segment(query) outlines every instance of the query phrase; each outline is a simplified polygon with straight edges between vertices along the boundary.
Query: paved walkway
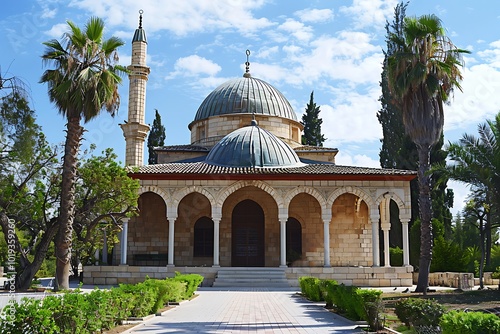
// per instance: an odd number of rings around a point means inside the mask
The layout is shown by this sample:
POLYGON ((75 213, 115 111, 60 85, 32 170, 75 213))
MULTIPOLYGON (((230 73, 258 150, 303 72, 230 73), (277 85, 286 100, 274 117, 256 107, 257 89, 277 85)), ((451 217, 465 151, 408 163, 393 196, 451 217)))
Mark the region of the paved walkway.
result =
POLYGON ((206 288, 197 291, 198 297, 167 312, 162 316, 155 317, 144 324, 127 333, 312 333, 316 334, 329 333, 339 333, 348 334, 361 332, 354 323, 326 310, 321 306, 310 302, 297 295, 295 291, 266 291, 262 289, 253 291, 223 291, 206 288))

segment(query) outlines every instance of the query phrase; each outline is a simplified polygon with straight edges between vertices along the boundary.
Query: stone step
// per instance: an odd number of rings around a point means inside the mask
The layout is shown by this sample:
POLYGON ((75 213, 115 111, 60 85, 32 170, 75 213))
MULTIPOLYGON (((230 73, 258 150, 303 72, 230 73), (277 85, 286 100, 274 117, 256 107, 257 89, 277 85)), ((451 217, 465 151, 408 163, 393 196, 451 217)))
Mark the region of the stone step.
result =
POLYGON ((282 288, 289 287, 289 284, 286 278, 284 269, 278 268, 236 268, 221 268, 217 274, 212 287, 280 287, 282 288))

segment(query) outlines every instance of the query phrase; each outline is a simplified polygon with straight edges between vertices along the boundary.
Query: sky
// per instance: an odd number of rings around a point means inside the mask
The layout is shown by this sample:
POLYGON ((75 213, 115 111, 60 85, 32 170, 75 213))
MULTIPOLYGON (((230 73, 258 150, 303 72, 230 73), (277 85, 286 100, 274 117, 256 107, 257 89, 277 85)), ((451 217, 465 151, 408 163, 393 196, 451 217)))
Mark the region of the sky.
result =
MULTIPOLYGON (((143 24, 148 40, 147 65, 152 69, 147 86, 146 109, 146 123, 152 124, 156 108, 166 129, 166 145, 188 144, 191 140, 188 126, 204 98, 221 83, 243 75, 248 48, 251 74, 271 84, 283 93, 293 106, 299 121, 314 90, 314 100, 321 110, 322 132, 327 139, 323 146, 340 149, 336 159, 337 164, 380 168, 379 158, 382 130, 376 116, 380 107, 380 80, 387 20, 392 21, 397 0, 188 0, 182 1, 160 0, 20 0, 3 2, 0 14, 0 71, 2 78, 17 77, 27 85, 32 98, 31 104, 49 141, 55 145, 65 142, 65 121, 48 98, 46 85, 38 83, 43 72, 47 67, 42 63, 43 41, 60 38, 68 30, 67 21, 71 21, 82 27, 92 15, 102 18, 106 25, 105 37, 117 36, 126 43, 119 50, 120 64, 129 66, 131 57, 131 40, 139 20, 139 10, 143 10, 143 24)), ((456 91, 449 105, 445 106, 444 142, 456 142, 464 133, 477 134, 477 125, 494 117, 500 109, 500 38, 497 28, 500 22, 500 2, 488 0, 412 0, 406 10, 407 17, 434 13, 441 19, 448 35, 458 47, 472 52, 464 58, 462 92, 456 91)), ((124 161, 125 142, 119 125, 127 118, 128 79, 124 78, 120 91, 121 103, 118 115, 113 118, 105 113, 86 124, 82 150, 95 143, 98 153, 111 146, 120 159, 124 161)), ((448 184, 455 192, 454 214, 462 209, 468 189, 463 185, 452 182, 448 184)))

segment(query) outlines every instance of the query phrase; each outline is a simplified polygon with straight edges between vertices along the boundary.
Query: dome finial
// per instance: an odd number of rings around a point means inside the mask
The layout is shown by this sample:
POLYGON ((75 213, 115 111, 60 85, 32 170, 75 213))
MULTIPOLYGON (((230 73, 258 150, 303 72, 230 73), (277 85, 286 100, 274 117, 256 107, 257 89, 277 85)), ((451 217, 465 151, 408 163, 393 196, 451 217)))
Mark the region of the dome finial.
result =
POLYGON ((144 11, 142 10, 143 9, 139 10, 139 15, 140 13, 139 20, 139 28, 137 29, 142 29, 142 15, 144 11))
POLYGON ((250 50, 247 49, 246 51, 247 61, 245 63, 246 70, 244 76, 245 77, 251 77, 251 74, 249 72, 250 66, 249 57, 251 53, 250 54, 250 50))

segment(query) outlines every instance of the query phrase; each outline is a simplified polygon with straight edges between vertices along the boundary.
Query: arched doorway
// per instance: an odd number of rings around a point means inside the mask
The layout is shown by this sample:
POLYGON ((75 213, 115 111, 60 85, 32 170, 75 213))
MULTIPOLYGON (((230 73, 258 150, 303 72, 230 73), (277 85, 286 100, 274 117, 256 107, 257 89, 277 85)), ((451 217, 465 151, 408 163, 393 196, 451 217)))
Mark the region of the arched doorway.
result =
POLYGON ((286 257, 287 263, 291 263, 302 258, 302 230, 301 223, 296 219, 290 216, 286 224, 286 257))
POLYGON ((235 267, 256 267, 265 265, 264 250, 265 224, 264 213, 259 204, 251 200, 244 200, 235 206, 232 213, 232 242, 231 265, 235 267))

